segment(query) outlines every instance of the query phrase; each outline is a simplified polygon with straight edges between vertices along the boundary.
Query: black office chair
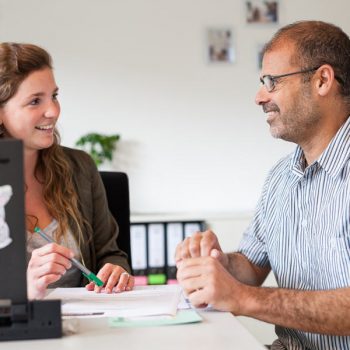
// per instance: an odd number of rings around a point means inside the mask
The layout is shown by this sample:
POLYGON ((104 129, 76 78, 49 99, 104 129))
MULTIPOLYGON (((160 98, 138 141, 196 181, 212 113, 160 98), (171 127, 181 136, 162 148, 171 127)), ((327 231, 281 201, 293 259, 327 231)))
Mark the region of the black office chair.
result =
POLYGON ((131 267, 130 229, 130 212, 129 191, 129 187, 127 174, 120 172, 99 171, 106 190, 109 209, 119 225, 119 233, 117 241, 119 248, 128 254, 128 261, 131 267))

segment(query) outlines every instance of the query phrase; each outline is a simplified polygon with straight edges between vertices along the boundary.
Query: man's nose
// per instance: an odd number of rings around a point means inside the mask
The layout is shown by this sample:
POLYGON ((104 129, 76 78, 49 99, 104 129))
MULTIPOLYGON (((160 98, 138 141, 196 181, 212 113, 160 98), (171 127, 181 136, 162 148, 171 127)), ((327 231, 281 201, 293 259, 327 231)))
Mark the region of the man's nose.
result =
POLYGON ((269 93, 264 85, 261 85, 256 95, 255 99, 255 103, 258 105, 262 105, 270 101, 270 93, 269 93))

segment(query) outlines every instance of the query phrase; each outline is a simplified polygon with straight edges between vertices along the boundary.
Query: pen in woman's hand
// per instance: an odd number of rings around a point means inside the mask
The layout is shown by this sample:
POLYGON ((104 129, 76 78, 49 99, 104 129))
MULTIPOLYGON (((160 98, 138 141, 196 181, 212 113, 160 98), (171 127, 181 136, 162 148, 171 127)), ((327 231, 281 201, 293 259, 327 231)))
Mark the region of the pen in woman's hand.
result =
MULTIPOLYGON (((70 260, 75 267, 77 267, 88 280, 94 283, 99 287, 103 287, 104 282, 99 279, 96 275, 80 263, 77 259, 73 258, 68 259, 70 260)), ((44 233, 40 228, 36 226, 34 229, 34 232, 38 233, 42 238, 51 243, 56 243, 52 238, 44 233)))

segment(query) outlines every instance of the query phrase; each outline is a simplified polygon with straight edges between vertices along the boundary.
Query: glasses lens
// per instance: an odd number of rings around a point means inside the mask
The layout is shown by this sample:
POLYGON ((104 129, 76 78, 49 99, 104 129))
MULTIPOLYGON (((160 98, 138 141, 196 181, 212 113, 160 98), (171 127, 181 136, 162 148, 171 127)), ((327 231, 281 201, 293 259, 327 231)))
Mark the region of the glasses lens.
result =
POLYGON ((270 92, 273 90, 274 86, 274 82, 271 76, 268 75, 263 78, 264 82, 264 86, 265 85, 267 90, 270 92))

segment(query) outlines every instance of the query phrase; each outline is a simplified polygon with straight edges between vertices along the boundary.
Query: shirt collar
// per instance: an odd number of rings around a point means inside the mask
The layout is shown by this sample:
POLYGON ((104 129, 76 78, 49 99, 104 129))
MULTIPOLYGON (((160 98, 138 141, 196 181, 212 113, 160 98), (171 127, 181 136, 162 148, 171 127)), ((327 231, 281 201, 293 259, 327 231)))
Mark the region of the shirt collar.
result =
POLYGON ((350 152, 350 116, 348 118, 333 138, 325 150, 319 158, 318 162, 325 170, 327 172, 333 177, 336 177, 340 172, 349 158, 350 152))
POLYGON ((305 159, 303 151, 299 145, 298 145, 293 154, 292 153, 290 168, 293 173, 299 177, 302 177, 304 173, 305 165, 305 159))
MULTIPOLYGON (((316 162, 332 177, 336 177, 340 172, 343 168, 350 155, 350 117, 348 117, 344 124, 341 127, 316 162)), ((295 174, 299 176, 303 176, 305 168, 305 158, 304 153, 300 146, 297 147, 292 156, 291 163, 291 169, 295 174)))

